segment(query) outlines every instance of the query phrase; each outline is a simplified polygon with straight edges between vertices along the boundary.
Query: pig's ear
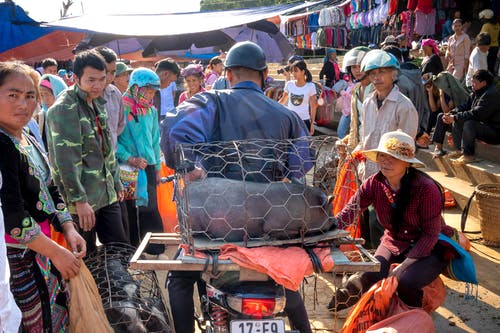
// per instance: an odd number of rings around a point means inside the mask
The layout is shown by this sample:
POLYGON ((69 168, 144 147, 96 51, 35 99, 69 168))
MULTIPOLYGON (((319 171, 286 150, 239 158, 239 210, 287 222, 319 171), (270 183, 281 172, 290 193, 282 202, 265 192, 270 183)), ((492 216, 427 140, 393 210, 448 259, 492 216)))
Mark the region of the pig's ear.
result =
POLYGON ((327 199, 327 203, 330 204, 331 204, 334 198, 334 196, 333 195, 329 195, 327 199))

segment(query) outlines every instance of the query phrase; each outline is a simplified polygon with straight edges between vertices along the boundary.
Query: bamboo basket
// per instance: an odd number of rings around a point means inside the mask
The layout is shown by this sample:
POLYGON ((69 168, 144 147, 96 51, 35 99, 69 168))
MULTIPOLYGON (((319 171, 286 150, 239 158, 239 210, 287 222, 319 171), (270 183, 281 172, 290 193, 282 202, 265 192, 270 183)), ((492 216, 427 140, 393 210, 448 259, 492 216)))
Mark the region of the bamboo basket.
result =
POLYGON ((500 220, 500 184, 479 184, 476 188, 476 197, 481 229, 485 244, 493 246, 500 246, 500 226, 498 223, 500 220))

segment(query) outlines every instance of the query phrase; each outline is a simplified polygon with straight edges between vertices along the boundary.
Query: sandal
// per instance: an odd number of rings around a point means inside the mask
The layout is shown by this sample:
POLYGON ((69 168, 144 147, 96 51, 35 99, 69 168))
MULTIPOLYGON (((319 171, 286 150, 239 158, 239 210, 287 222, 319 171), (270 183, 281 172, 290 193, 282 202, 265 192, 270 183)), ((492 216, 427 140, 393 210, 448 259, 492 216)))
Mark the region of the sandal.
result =
POLYGON ((439 158, 440 157, 444 157, 442 156, 446 155, 446 151, 437 149, 436 148, 432 154, 433 155, 433 159, 439 158))

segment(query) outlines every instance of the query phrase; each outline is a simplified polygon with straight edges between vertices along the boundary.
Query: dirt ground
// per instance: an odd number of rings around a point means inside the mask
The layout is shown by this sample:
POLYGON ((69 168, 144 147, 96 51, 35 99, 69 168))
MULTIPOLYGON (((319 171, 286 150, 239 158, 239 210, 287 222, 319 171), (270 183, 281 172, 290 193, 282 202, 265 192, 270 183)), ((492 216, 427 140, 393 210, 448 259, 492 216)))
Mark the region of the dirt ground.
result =
MULTIPOLYGON (((432 315, 437 333, 460 333, 464 332, 495 333, 500 332, 500 257, 499 248, 490 247, 483 245, 477 234, 467 234, 472 241, 472 247, 471 251, 476 267, 479 284, 477 301, 473 299, 465 299, 465 284, 442 277, 447 289, 446 299, 444 304, 435 311, 432 315)), ((323 274, 317 276, 316 282, 314 277, 308 277, 304 284, 304 299, 314 333, 340 332, 344 321, 342 318, 335 318, 333 313, 327 310, 326 306, 332 297, 334 288, 332 274, 323 274)), ((458 228, 460 224, 460 211, 454 210, 445 212, 445 219, 448 224, 458 228)), ((469 218, 467 225, 467 230, 480 230, 478 222, 469 218)), ((165 281, 166 272, 157 271, 161 284, 165 281)))

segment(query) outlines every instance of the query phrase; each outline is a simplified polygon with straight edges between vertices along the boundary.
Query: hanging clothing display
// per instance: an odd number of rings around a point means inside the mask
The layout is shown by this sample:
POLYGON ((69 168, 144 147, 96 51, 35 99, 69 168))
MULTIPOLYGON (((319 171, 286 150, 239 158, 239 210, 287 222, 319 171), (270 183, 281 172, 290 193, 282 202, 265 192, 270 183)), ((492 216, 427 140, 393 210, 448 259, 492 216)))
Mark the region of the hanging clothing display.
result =
POLYGON ((427 14, 419 9, 415 10, 415 26, 414 30, 418 35, 423 36, 430 36, 435 34, 436 30, 436 11, 437 10, 433 9, 427 14))

